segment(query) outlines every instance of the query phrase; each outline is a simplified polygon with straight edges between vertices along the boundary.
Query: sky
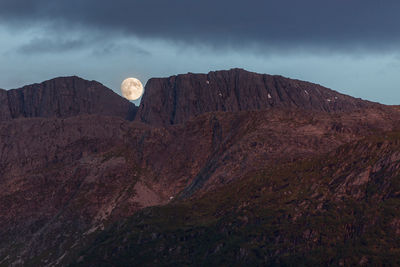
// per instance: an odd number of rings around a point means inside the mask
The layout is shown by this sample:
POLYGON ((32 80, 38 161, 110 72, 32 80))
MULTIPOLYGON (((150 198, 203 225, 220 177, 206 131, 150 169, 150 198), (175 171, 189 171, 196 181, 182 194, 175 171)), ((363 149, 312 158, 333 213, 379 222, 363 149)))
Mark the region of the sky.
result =
POLYGON ((276 74, 317 83, 349 95, 387 104, 400 104, 400 10, 400 1, 390 0, 380 1, 370 0, 213 0, 43 0, 0 0, 0 88, 11 89, 61 76, 76 75, 89 80, 97 80, 120 94, 120 84, 124 78, 135 77, 146 83, 150 77, 163 77, 190 72, 199 73, 234 68, 241 68, 260 73, 276 74))

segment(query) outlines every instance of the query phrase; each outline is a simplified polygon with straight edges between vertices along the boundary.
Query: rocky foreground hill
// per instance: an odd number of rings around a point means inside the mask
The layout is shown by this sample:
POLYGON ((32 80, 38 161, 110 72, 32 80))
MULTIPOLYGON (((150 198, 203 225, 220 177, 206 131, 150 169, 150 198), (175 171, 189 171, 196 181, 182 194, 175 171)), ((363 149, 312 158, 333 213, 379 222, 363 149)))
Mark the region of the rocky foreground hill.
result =
POLYGON ((138 109, 96 82, 90 82, 74 77, 61 78, 11 91, 0 91, 1 104, 0 139, 0 265, 51 266, 207 265, 286 265, 303 264, 334 265, 399 264, 400 226, 400 112, 397 107, 382 105, 343 95, 318 85, 276 76, 262 75, 236 69, 206 74, 185 74, 162 79, 151 79, 146 86, 146 92, 138 109), (67 95, 69 100, 58 110, 59 97, 67 95), (67 111, 78 105, 79 111, 67 111))

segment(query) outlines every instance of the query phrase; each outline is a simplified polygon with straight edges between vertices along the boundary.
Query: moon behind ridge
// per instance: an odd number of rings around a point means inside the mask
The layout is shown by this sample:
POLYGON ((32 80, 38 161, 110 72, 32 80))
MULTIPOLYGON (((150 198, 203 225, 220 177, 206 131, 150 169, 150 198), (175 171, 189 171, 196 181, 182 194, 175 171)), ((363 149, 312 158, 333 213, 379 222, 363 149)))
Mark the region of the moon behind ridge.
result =
POLYGON ((124 97, 129 100, 136 100, 140 98, 142 96, 143 92, 143 86, 141 82, 138 79, 134 78, 128 78, 124 80, 121 85, 121 90, 123 97, 124 97))

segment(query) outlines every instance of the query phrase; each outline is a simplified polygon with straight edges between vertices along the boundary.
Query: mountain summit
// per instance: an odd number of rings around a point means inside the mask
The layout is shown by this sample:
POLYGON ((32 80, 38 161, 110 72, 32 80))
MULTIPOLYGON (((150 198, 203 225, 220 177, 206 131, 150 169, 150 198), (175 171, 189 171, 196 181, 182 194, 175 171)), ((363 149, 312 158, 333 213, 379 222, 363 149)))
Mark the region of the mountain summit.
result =
POLYGON ((24 117, 56 117, 63 118, 85 114, 94 114, 116 116, 124 118, 129 120, 133 120, 137 109, 134 104, 131 103, 100 83, 95 81, 88 81, 73 75, 72 77, 62 77, 53 79, 37 84, 28 85, 18 89, 10 90, 0 90, 0 120, 5 120, 24 117))
POLYGON ((275 108, 297 108, 325 112, 334 112, 351 111, 377 105, 374 103, 354 98, 337 92, 316 84, 287 78, 280 76, 274 76, 249 72, 242 69, 233 69, 226 71, 217 71, 206 74, 195 74, 191 73, 163 78, 154 78, 149 80, 137 115, 136 120, 159 126, 182 123, 193 117, 207 112, 220 111, 231 111, 261 110, 275 108))

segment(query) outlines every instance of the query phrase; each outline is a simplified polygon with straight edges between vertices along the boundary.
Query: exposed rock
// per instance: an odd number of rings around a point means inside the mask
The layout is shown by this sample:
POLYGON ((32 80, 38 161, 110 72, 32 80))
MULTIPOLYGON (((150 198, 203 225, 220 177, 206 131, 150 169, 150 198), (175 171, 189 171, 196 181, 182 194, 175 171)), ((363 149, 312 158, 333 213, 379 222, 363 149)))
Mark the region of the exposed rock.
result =
POLYGON ((151 264, 153 259, 158 259, 158 265, 194 265, 205 261, 211 265, 276 266, 296 265, 338 266, 361 265, 398 265, 399 255, 396 250, 400 241, 399 228, 399 174, 400 162, 389 162, 390 157, 400 149, 399 131, 386 136, 368 138, 342 146, 331 153, 310 159, 285 164, 265 165, 263 169, 257 172, 249 172, 246 178, 210 192, 201 197, 182 202, 176 202, 165 206, 149 208, 98 233, 97 238, 83 249, 79 255, 83 261, 77 266, 96 266, 104 262, 130 264, 151 264), (381 172, 372 174, 367 184, 352 183, 358 175, 382 160, 385 162, 381 172), (337 199, 339 189, 347 184, 349 188, 337 199), (378 145, 383 141, 388 142, 389 146, 385 147, 378 145), (156 239, 151 238, 154 232, 158 234, 156 239), (180 247, 180 251, 175 251, 175 247, 180 247))
POLYGON ((75 76, 70 77, 64 77, 52 79, 39 84, 34 84, 11 90, 0 90, 0 120, 4 120, 25 117, 58 117, 62 118, 84 114, 97 114, 115 116, 130 120, 134 119, 137 109, 135 105, 127 100, 119 96, 110 89, 95 81, 88 81, 75 76))
POLYGON ((154 78, 149 80, 140 106, 136 120, 159 126, 181 123, 185 122, 191 117, 207 112, 216 111, 235 111, 268 109, 276 107, 285 108, 300 108, 310 110, 328 112, 352 111, 358 109, 377 105, 377 104, 341 94, 337 92, 313 83, 290 79, 279 76, 274 76, 249 72, 241 69, 232 69, 228 71, 218 71, 205 74, 187 74, 174 76, 167 78, 154 78))
MULTIPOLYGON (((327 152, 347 142, 357 140, 373 132, 394 129, 397 124, 394 115, 383 110, 366 110, 349 114, 314 113, 304 111, 275 109, 270 111, 221 112, 204 114, 182 124, 159 129, 139 122, 129 122, 121 118, 96 115, 76 116, 64 119, 54 118, 23 118, 0 123, 0 188, 0 236, 0 252, 13 254, 9 262, 16 262, 16 255, 32 260, 44 251, 83 241, 87 235, 102 229, 103 225, 122 219, 149 205, 159 205, 181 200, 178 195, 182 197, 200 196, 243 178, 250 172, 274 165, 278 162, 290 162, 297 158, 307 158, 327 152), (332 130, 339 120, 345 132, 332 130), (21 247, 18 251, 13 247, 21 247)), ((60 258, 66 250, 59 250, 52 257, 60 258)))

